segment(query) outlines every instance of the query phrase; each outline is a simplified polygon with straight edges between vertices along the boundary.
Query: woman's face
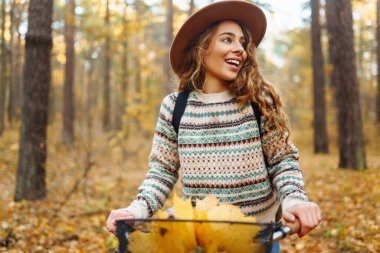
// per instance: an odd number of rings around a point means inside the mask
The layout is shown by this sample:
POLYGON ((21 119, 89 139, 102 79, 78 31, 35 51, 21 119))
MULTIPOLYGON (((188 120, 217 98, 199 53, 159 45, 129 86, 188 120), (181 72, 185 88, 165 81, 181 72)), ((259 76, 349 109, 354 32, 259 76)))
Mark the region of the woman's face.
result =
POLYGON ((217 27, 211 41, 209 53, 204 57, 205 71, 205 82, 218 82, 219 84, 226 85, 230 82, 236 79, 238 73, 247 57, 247 54, 245 50, 246 41, 241 28, 239 24, 233 21, 222 21, 217 27))

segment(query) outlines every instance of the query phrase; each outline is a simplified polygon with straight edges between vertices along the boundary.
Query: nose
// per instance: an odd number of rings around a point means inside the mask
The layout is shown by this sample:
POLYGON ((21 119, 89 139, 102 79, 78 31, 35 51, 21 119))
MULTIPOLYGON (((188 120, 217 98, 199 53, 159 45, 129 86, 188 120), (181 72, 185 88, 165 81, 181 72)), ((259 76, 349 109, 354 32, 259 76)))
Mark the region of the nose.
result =
POLYGON ((233 52, 238 54, 242 54, 244 52, 244 48, 241 44, 240 42, 236 42, 238 43, 234 43, 233 52))

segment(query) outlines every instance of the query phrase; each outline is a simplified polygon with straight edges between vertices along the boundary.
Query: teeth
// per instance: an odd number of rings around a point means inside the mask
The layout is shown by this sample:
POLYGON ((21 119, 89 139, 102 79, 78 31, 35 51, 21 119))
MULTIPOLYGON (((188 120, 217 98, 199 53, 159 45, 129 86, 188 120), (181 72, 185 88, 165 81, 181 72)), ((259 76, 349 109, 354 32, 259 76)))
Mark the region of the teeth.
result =
POLYGON ((237 66, 241 63, 237 60, 230 59, 226 60, 227 63, 231 63, 237 66))

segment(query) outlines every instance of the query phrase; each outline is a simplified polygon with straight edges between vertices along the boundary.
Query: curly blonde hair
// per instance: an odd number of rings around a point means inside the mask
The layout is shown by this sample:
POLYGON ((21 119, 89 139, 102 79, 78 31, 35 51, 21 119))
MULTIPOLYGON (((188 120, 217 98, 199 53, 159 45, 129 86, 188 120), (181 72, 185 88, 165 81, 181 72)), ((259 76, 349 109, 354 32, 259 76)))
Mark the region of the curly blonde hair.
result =
MULTIPOLYGON (((272 85, 264 79, 259 70, 259 65, 256 56, 256 46, 252 43, 251 36, 248 30, 244 25, 236 21, 233 21, 240 25, 246 41, 245 49, 247 57, 235 80, 229 83, 228 89, 236 94, 236 98, 239 104, 240 109, 247 103, 252 101, 258 104, 266 123, 264 126, 265 130, 277 130, 280 134, 279 139, 286 135, 286 141, 288 141, 290 133, 286 113, 282 110, 283 105, 279 96, 272 85)), ((210 52, 212 39, 216 31, 218 26, 223 21, 219 21, 211 25, 189 43, 187 50, 188 53, 178 74, 180 83, 177 91, 192 90, 202 90, 205 77, 205 69, 204 56, 210 52)))

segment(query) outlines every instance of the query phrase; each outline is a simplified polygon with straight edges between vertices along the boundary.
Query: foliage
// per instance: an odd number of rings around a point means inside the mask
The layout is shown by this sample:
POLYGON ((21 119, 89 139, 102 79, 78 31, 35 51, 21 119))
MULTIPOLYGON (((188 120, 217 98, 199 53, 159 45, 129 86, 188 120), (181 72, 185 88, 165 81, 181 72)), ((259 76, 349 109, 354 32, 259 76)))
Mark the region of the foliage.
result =
MULTIPOLYGON (((188 253, 202 250, 208 253, 225 252, 262 252, 262 247, 259 242, 253 239, 259 230, 259 226, 223 223, 191 222, 172 222, 152 222, 149 233, 137 231, 130 235, 130 242, 129 249, 133 252, 137 253, 150 252, 154 249, 154 253, 165 252, 188 253)), ((210 196, 198 202, 193 211, 190 199, 186 200, 182 200, 174 193, 173 205, 174 211, 174 217, 178 219, 184 219, 228 221, 256 222, 255 217, 245 217, 239 207, 226 204, 219 204, 215 196, 210 196)), ((169 217, 167 212, 159 211, 154 217, 165 219, 169 217)))
MULTIPOLYGON (((76 78, 75 91, 77 112, 75 149, 69 151, 60 143, 63 74, 65 62, 63 32, 65 0, 55 0, 53 32, 51 113, 48 140, 47 183, 49 195, 45 201, 14 203, 13 198, 18 156, 19 122, 14 126, 8 126, 0 140, 0 252, 113 252, 118 241, 105 230, 105 221, 110 210, 126 206, 133 197, 146 172, 151 139, 164 86, 162 66, 166 60, 165 41, 165 6, 163 1, 153 6, 145 4, 138 14, 132 1, 111 1, 111 28, 107 30, 104 25, 105 1, 78 0, 77 14, 76 55, 76 78), (98 130, 102 108, 101 92, 104 54, 103 42, 106 35, 112 35, 112 69, 111 78, 113 97, 119 94, 123 74, 127 72, 128 92, 123 95, 128 105, 122 115, 124 126, 122 130, 105 134, 98 130), (86 101, 89 91, 93 92, 92 108, 86 112, 86 101), (121 69, 122 57, 127 54, 128 69, 121 69), (82 177, 88 161, 93 168, 87 176, 82 177), (80 187, 65 201, 66 197, 78 181, 80 187), (87 128, 85 121, 88 116, 93 120, 93 129, 87 128), (86 134, 93 131, 93 141, 86 134), (122 42, 128 42, 125 52, 122 42), (124 14, 125 2, 129 3, 124 14), (62 210, 57 211, 63 203, 62 210)), ((259 52, 264 76, 280 90, 293 124, 295 138, 301 153, 301 162, 306 180, 306 187, 311 200, 315 201, 321 206, 324 219, 320 227, 304 238, 299 239, 295 236, 285 239, 281 245, 283 252, 380 252, 380 217, 378 213, 380 200, 380 141, 378 125, 373 124, 376 89, 376 72, 375 0, 353 0, 357 58, 364 120, 369 169, 365 171, 337 170, 336 142, 337 137, 333 93, 331 89, 327 90, 329 136, 332 141, 330 155, 311 155, 311 110, 312 78, 309 28, 301 28, 277 34, 273 53, 259 52), (273 60, 273 55, 281 60, 281 65, 273 60)), ((176 31, 187 16, 186 11, 175 7, 174 30, 176 31)), ((25 35, 26 17, 24 12, 20 32, 25 35)), ((10 41, 8 17, 5 30, 6 43, 10 41)), ((324 52, 327 56, 327 34, 323 35, 324 52)), ((328 64, 326 55, 326 77, 333 68, 328 64)), ((6 0, 8 10, 12 1, 6 0)))
MULTIPOLYGON (((87 178, 83 179, 78 189, 71 197, 54 219, 55 211, 78 179, 80 179, 85 166, 86 146, 85 140, 76 141, 76 151, 68 151, 59 141, 59 128, 56 124, 49 127, 48 142, 47 182, 49 194, 47 200, 35 202, 12 202, 18 151, 18 129, 8 129, 0 142, 0 203, 0 252, 113 252, 117 245, 117 239, 106 231, 105 222, 110 210, 126 206, 137 192, 137 188, 145 176, 148 164, 147 157, 150 150, 150 138, 146 139, 140 135, 131 135, 126 143, 114 141, 116 137, 109 138, 95 131, 93 143, 92 158, 93 167, 87 178), (126 145, 128 150, 124 154, 122 145, 126 145)), ((380 163, 379 150, 373 150, 368 158, 369 169, 365 171, 340 170, 336 168, 337 154, 312 156, 310 147, 305 140, 310 139, 311 133, 303 131, 295 131, 296 143, 307 143, 300 146, 302 167, 305 175, 306 187, 310 200, 317 202, 322 207, 323 221, 319 227, 309 235, 301 239, 294 236, 285 239, 281 244, 283 252, 380 252, 380 217, 378 213, 380 200, 379 188, 380 182, 380 163)))

